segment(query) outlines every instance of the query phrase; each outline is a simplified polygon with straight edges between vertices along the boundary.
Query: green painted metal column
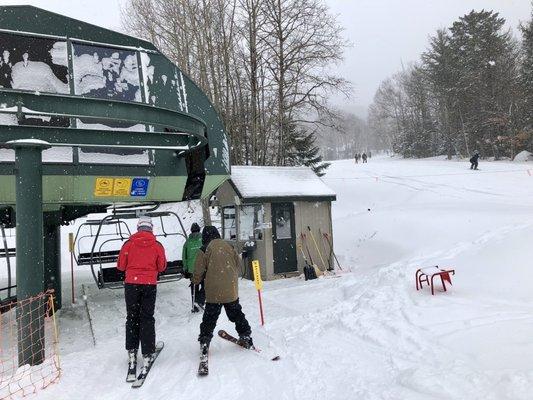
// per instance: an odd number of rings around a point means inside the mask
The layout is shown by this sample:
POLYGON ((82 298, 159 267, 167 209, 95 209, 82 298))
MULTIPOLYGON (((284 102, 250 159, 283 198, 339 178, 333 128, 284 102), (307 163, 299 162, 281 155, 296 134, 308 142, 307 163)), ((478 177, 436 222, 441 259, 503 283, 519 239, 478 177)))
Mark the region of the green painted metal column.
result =
POLYGON ((62 305, 62 300, 61 261, 61 244, 60 227, 59 225, 45 222, 44 227, 44 289, 54 289, 54 309, 59 310, 62 305))
POLYGON ((15 149, 16 165, 16 245, 17 252, 16 265, 17 299, 19 303, 17 310, 18 332, 18 356, 19 366, 26 365, 37 365, 43 363, 45 354, 44 342, 44 300, 30 301, 29 299, 43 292, 44 288, 43 235, 42 175, 42 150, 49 147, 46 142, 41 142, 33 140, 17 140, 9 143, 15 149))

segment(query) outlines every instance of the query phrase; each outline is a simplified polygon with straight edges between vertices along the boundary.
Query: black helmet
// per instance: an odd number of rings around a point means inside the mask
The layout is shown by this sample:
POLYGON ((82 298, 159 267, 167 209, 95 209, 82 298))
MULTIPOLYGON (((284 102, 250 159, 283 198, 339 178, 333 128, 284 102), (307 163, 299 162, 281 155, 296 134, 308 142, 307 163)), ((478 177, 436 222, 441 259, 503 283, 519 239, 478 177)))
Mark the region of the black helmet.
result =
POLYGON ((217 228, 214 226, 205 226, 202 232, 202 246, 207 247, 212 240, 216 239, 220 239, 220 235, 217 228))
POLYGON ((200 232, 200 227, 196 222, 191 225, 191 233, 198 232, 200 232))

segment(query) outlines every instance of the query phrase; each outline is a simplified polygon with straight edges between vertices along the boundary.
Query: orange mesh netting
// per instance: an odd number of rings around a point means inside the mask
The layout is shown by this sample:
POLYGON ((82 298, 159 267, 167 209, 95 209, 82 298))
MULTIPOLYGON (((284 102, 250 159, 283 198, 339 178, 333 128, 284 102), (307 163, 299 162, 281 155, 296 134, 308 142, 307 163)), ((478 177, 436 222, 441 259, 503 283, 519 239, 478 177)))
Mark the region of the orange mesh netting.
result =
POLYGON ((0 399, 14 400, 36 392, 45 388, 59 379, 61 373, 58 348, 58 334, 55 316, 53 297, 51 292, 46 292, 37 296, 11 303, 0 308, 0 399))

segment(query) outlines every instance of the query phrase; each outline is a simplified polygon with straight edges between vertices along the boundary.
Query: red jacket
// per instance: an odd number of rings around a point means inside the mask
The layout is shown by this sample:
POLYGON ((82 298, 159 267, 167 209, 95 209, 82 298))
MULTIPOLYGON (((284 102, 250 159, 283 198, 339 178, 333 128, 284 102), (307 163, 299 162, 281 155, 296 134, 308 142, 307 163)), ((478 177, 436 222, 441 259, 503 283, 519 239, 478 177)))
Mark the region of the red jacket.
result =
POLYGON ((144 231, 139 231, 131 236, 128 241, 124 244, 120 251, 117 265, 117 269, 121 271, 125 271, 125 283, 138 284, 156 285, 158 273, 162 272, 166 269, 167 263, 164 248, 156 239, 152 232, 144 231))

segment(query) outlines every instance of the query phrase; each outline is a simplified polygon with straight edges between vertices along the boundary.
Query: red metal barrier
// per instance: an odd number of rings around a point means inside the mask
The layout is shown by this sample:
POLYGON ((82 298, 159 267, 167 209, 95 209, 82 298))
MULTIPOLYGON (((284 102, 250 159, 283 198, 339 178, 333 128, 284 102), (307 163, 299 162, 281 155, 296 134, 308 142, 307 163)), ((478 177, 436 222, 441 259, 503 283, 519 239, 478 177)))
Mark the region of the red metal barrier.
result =
POLYGON ((435 277, 439 277, 442 283, 443 291, 447 291, 445 283, 446 280, 450 284, 452 284, 451 279, 451 275, 455 275, 455 270, 451 269, 445 269, 434 266, 430 267, 422 268, 417 270, 415 275, 416 285, 416 289, 418 290, 422 289, 424 281, 431 289, 431 294, 434 295, 434 281, 435 277))

